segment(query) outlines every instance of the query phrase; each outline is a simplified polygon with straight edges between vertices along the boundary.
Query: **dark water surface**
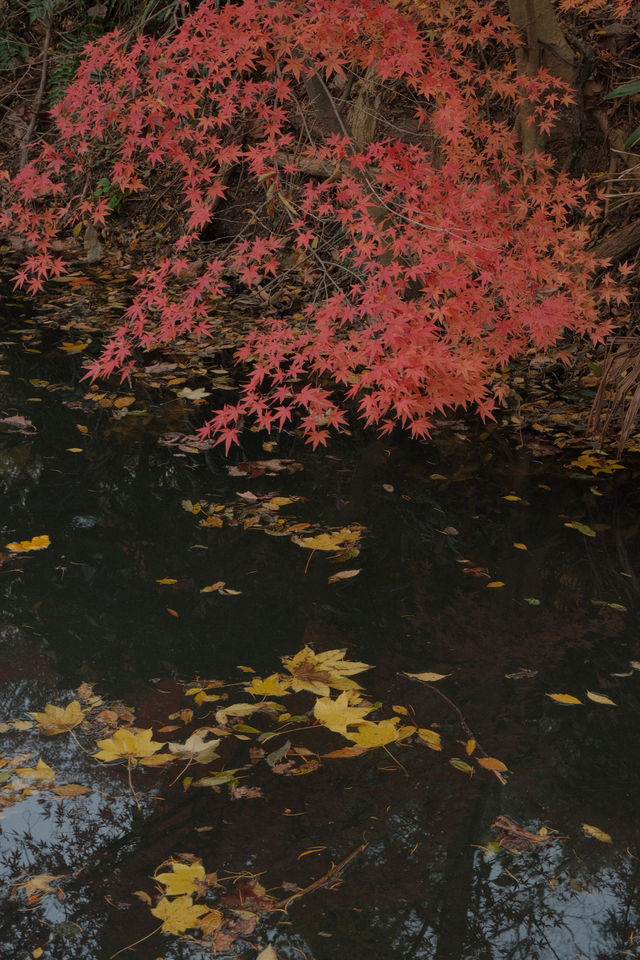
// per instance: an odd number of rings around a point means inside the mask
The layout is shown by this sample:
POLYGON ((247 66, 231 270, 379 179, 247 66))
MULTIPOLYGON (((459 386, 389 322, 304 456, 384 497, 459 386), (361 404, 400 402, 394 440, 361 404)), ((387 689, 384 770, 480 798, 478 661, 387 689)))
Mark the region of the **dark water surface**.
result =
MULTIPOLYGON (((374 751, 355 759, 329 760, 307 776, 289 777, 255 770, 264 798, 230 800, 227 790, 170 788, 174 772, 134 773, 142 801, 138 810, 122 769, 100 766, 90 757, 94 745, 12 728, 2 734, 4 757, 30 751, 57 771, 56 781, 90 785, 88 796, 63 799, 41 792, 1 811, 0 864, 3 882, 0 957, 28 957, 39 947, 44 958, 102 960, 151 931, 158 922, 134 891, 153 893, 152 871, 171 854, 192 853, 221 876, 253 871, 269 891, 286 882, 306 886, 367 840, 334 889, 320 889, 294 902, 286 914, 270 914, 234 951, 248 960, 270 941, 279 960, 493 960, 498 958, 596 960, 637 956, 640 802, 638 736, 640 673, 628 664, 640 658, 638 623, 638 482, 633 462, 611 477, 566 466, 579 450, 543 457, 498 434, 481 437, 455 425, 426 445, 351 438, 315 455, 291 435, 267 455, 253 436, 228 462, 272 456, 296 458, 303 471, 253 479, 230 477, 219 453, 179 456, 156 440, 163 431, 196 427, 205 408, 173 402, 119 418, 84 399, 88 385, 79 383, 80 359, 35 341, 16 309, 5 318, 0 417, 28 417, 38 432, 23 434, 0 424, 2 544, 48 533, 50 548, 5 561, 0 570, 0 720, 21 719, 48 703, 67 704, 80 682, 91 682, 104 701, 123 700, 135 711, 137 726, 158 728, 181 703, 174 680, 247 680, 237 665, 248 665, 263 676, 280 669, 280 659, 309 644, 318 650, 347 647, 347 657, 375 666, 359 678, 374 701, 412 709, 422 725, 440 725, 442 753, 414 744, 374 751), (331 557, 242 525, 205 529, 181 501, 229 503, 245 492, 305 497, 281 513, 324 529, 358 523, 364 527, 358 577, 330 586, 331 557), (398 676, 401 671, 450 673, 438 688, 454 701, 483 748, 509 765, 508 784, 476 766, 471 778, 448 762, 465 756, 466 735, 457 713, 430 690, 398 676), (491 823, 501 814, 530 831, 556 828, 564 839, 518 855, 495 847, 491 823), (62 876, 60 891, 30 903, 12 884, 41 873, 62 876), (578 696, 583 705, 563 708, 545 696, 556 691, 578 696), (201 587, 222 580, 240 595, 200 594, 201 587), (611 844, 584 836, 583 822, 611 834, 611 844), (617 707, 590 702, 586 690, 609 696, 617 707), (593 528, 594 538, 564 525, 573 520, 593 528)), ((171 960, 209 956, 198 943, 158 933, 121 956, 171 960)))

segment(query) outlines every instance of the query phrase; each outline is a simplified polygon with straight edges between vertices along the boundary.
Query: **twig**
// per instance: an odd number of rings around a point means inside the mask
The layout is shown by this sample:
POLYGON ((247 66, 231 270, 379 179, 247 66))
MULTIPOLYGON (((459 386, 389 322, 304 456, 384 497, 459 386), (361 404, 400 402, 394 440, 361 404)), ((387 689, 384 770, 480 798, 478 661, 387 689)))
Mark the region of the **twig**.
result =
POLYGON ((23 144, 20 150, 19 157, 19 168, 22 169, 26 164, 28 160, 28 150, 31 138, 34 132, 37 120, 42 104, 46 85, 48 58, 48 52, 51 40, 52 24, 52 15, 46 18, 46 29, 42 52, 42 62, 40 82, 38 90, 33 106, 33 113, 28 127, 23 138, 23 144))
POLYGON ((337 864, 333 865, 323 876, 306 887, 293 893, 291 896, 274 904, 271 910, 282 910, 286 912, 291 902, 307 894, 326 886, 336 880, 353 859, 361 853, 367 848, 368 843, 364 842, 337 864))
MULTIPOLYGON (((408 678, 419 682, 434 692, 456 712, 461 726, 468 739, 474 741, 479 752, 485 757, 489 757, 489 755, 479 742, 476 736, 468 724, 464 715, 456 703, 452 700, 431 682, 421 680, 417 677, 408 677, 408 678)), ((492 772, 503 785, 507 782, 499 771, 492 770, 492 772)), ((399 672, 399 676, 407 677, 408 675, 399 672)))

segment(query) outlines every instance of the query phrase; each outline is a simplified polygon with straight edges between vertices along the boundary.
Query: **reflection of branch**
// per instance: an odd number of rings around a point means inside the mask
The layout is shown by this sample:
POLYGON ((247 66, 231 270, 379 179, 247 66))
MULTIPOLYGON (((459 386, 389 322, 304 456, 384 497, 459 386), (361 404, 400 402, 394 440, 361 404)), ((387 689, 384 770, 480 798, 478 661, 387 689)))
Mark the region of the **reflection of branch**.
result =
MULTIPOLYGON (((468 739, 474 741, 478 750, 484 757, 488 757, 489 755, 479 742, 476 736, 468 724, 464 715, 456 703, 445 694, 432 682, 421 680, 417 677, 409 677, 409 679, 416 680, 433 691, 454 710, 458 717, 461 726, 468 739)), ((505 779, 499 771, 494 770, 490 771, 497 777, 502 784, 506 783, 505 779)), ((408 675, 400 673, 399 676, 406 676, 408 675)))
POLYGON ((51 39, 52 23, 52 18, 50 15, 46 21, 46 30, 43 43, 42 56, 42 63, 40 83, 33 106, 33 111, 31 120, 23 138, 23 144, 20 150, 19 159, 19 166, 21 170, 26 164, 28 159, 28 149, 29 143, 34 131, 44 96, 47 75, 48 53, 51 39))
POLYGON ((272 910, 282 910, 286 912, 291 902, 307 894, 326 886, 336 880, 352 860, 367 848, 368 843, 364 842, 337 864, 333 865, 323 876, 306 887, 293 893, 291 896, 274 904, 272 910))

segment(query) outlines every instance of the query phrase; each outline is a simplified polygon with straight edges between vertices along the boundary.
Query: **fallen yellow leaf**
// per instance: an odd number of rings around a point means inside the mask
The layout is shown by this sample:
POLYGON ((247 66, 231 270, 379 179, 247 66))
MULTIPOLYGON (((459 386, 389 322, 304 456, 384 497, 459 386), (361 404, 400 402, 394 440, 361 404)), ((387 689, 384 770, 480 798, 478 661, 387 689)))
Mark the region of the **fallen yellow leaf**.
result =
POLYGON ((550 698, 559 703, 566 705, 571 705, 582 704, 582 701, 572 695, 559 693, 555 694, 545 694, 550 698))
POLYGON ((154 879, 165 887, 166 896, 175 896, 196 893, 199 888, 199 884, 205 879, 205 870, 202 863, 187 864, 172 860, 171 871, 153 875, 154 879))
POLYGON ((443 675, 431 672, 417 673, 411 673, 405 672, 404 675, 425 682, 436 682, 449 676, 452 674, 443 675))
POLYGON ((162 920, 162 930, 168 932, 179 935, 189 928, 197 927, 199 918, 208 913, 210 908, 202 905, 194 905, 192 898, 186 895, 178 897, 170 901, 165 896, 159 901, 156 907, 151 910, 152 914, 162 920))
POLYGON ((597 827, 584 823, 582 824, 585 835, 606 843, 611 843, 612 839, 610 835, 597 827))
POLYGON ((594 702, 601 704, 608 705, 618 705, 608 697, 600 694, 595 693, 591 691, 587 691, 587 697, 594 702))
POLYGON ((46 704, 44 712, 32 712, 31 715, 36 721, 45 735, 49 736, 69 731, 82 722, 85 712, 78 701, 74 700, 64 708, 46 704))

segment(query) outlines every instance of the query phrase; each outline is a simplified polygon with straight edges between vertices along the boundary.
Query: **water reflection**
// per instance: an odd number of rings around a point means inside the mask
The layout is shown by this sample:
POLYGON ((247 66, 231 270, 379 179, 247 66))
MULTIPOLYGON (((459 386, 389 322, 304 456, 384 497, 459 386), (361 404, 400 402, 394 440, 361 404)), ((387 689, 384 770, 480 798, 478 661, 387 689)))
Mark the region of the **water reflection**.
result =
MULTIPOLYGON (((322 889, 294 903, 288 916, 270 915, 239 949, 242 955, 271 938, 279 959, 329 960, 347 954, 354 960, 496 960, 500 958, 605 960, 637 954, 633 935, 638 926, 638 766, 636 756, 639 673, 619 678, 639 656, 635 615, 638 591, 636 491, 632 469, 615 478, 584 476, 499 441, 446 434, 425 447, 347 439, 326 454, 310 455, 294 436, 283 440, 279 454, 303 462, 302 474, 231 479, 221 458, 178 457, 155 441, 163 416, 118 421, 82 403, 84 389, 67 377, 69 361, 45 352, 35 361, 16 348, 7 355, 14 375, 2 381, 6 414, 27 410, 39 432, 28 436, 6 431, 0 439, 0 475, 3 491, 2 542, 49 533, 51 549, 15 558, 0 556, 0 720, 71 700, 76 684, 90 679, 104 697, 122 697, 135 708, 140 726, 162 726, 175 700, 153 677, 237 677, 237 663, 269 673, 306 642, 321 648, 343 647, 376 667, 364 681, 374 700, 411 707, 424 725, 438 723, 446 749, 440 754, 419 746, 392 748, 401 766, 380 752, 350 761, 328 761, 317 773, 289 778, 255 771, 265 799, 232 800, 226 789, 185 791, 160 772, 139 773, 144 809, 136 809, 123 770, 104 769, 67 736, 41 739, 31 731, 5 733, 4 756, 32 752, 59 772, 58 780, 90 786, 88 796, 63 799, 40 793, 2 811, 0 865, 5 886, 0 956, 10 958, 41 945, 53 960, 101 959, 150 932, 155 922, 135 891, 154 892, 149 876, 171 853, 192 852, 222 875, 250 869, 271 889, 285 882, 305 886, 363 841, 370 843, 334 889, 322 889), (205 529, 180 506, 183 499, 227 502, 245 490, 306 497, 295 509, 300 520, 338 526, 357 521, 367 527, 357 579, 330 586, 328 558, 243 526, 205 529), (448 764, 450 755, 464 756, 465 735, 456 713, 424 687, 414 687, 397 672, 428 670, 451 673, 446 688, 488 754, 502 758, 513 772, 506 787, 481 770, 471 780, 448 764), (567 838, 520 856, 490 849, 492 821, 502 813, 530 830, 552 826, 567 838), (16 883, 36 873, 56 876, 55 892, 30 905, 16 883), (562 708, 544 696, 558 690, 583 699, 581 708, 562 708), (29 406, 34 375, 58 387, 29 406), (200 594, 201 586, 221 579, 242 595, 200 594), (609 845, 582 836, 585 821, 613 835, 609 845), (587 702, 586 690, 603 692, 619 705, 611 708, 587 702), (563 525, 573 520, 590 525, 598 535, 590 539, 563 525)), ((204 955, 200 946, 160 935, 125 955, 174 960, 204 955)), ((242 456, 255 455, 251 437, 242 456)))

